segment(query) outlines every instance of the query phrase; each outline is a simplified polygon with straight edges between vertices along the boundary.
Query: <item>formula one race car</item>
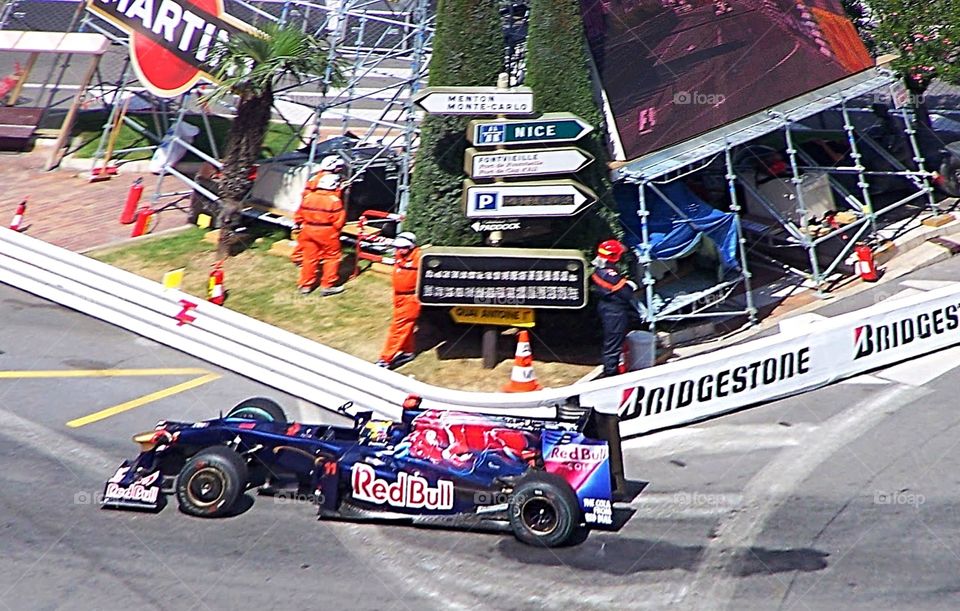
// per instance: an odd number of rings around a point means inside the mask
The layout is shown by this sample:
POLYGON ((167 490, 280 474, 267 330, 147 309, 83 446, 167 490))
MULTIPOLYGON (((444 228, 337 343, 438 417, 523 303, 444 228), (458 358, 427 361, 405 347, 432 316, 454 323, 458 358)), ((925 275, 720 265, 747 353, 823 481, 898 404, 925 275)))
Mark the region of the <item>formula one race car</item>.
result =
MULTIPOLYGON (((160 421, 154 430, 133 437, 143 451, 134 461, 125 461, 105 486, 103 507, 161 510, 167 490, 174 491, 182 513, 210 518, 229 515, 239 499, 249 487, 276 494, 286 486, 310 497, 317 505, 320 518, 372 519, 402 519, 416 523, 466 526, 493 523, 508 525, 518 539, 526 543, 553 547, 582 541, 588 529, 613 525, 610 450, 608 442, 583 435, 595 415, 588 411, 578 424, 422 409, 418 397, 409 397, 400 422, 373 419, 371 411, 352 414, 354 426, 314 425, 288 422, 281 407, 267 398, 252 398, 241 402, 221 418, 196 423, 160 421)), ((351 406, 339 408, 347 415, 351 406)))

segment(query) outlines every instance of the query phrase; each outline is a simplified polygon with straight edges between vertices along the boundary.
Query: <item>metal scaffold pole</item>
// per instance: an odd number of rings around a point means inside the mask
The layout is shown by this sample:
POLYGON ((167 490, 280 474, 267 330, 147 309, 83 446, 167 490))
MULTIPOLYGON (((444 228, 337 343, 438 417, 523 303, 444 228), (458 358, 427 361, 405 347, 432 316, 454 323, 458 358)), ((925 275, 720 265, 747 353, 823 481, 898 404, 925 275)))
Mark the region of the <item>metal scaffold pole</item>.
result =
POLYGON ((638 184, 638 208, 637 213, 639 217, 641 226, 641 242, 638 255, 638 261, 643 269, 643 279, 649 327, 650 332, 656 332, 656 314, 654 286, 656 282, 651 270, 652 258, 650 254, 651 247, 648 221, 649 213, 646 202, 646 197, 647 180, 641 179, 638 184))
POLYGON ((400 162, 401 167, 398 179, 397 199, 398 211, 401 215, 405 215, 409 204, 412 163, 412 151, 417 132, 416 111, 413 100, 420 87, 419 79, 423 71, 426 42, 426 25, 429 0, 418 0, 414 12, 415 28, 413 53, 410 65, 409 94, 404 104, 404 111, 405 115, 403 139, 404 144, 400 162))
POLYGON ((914 127, 914 120, 911 120, 904 105, 900 108, 900 112, 904 125, 904 129, 910 143, 913 154, 913 160, 921 177, 922 184, 926 195, 929 208, 934 212, 938 212, 935 199, 933 194, 934 190, 930 180, 930 174, 925 168, 923 152, 917 139, 917 131, 914 127))
POLYGON ((743 234, 742 225, 740 217, 741 208, 737 194, 737 177, 732 158, 731 147, 728 142, 725 147, 724 154, 726 173, 724 177, 726 179, 730 201, 730 209, 734 214, 733 219, 736 231, 741 268, 741 273, 744 284, 746 304, 746 310, 751 324, 757 324, 757 310, 754 303, 751 282, 751 274, 748 267, 746 248, 746 240, 743 234))
POLYGON ((826 296, 821 287, 825 279, 820 271, 815 242, 810 235, 809 222, 803 189, 803 181, 797 159, 797 149, 793 139, 791 122, 785 121, 786 152, 788 156, 792 174, 791 181, 794 187, 797 200, 796 210, 799 217, 800 230, 802 243, 808 254, 812 272, 812 278, 816 285, 817 295, 821 297, 826 296))
POLYGON ((866 169, 862 162, 862 154, 859 149, 855 132, 855 128, 851 119, 846 98, 841 100, 841 111, 844 123, 844 128, 850 150, 849 154, 853 162, 853 166, 857 172, 858 181, 857 185, 860 189, 863 200, 863 213, 868 219, 871 235, 876 229, 876 217, 869 188, 868 178, 865 173, 866 169))

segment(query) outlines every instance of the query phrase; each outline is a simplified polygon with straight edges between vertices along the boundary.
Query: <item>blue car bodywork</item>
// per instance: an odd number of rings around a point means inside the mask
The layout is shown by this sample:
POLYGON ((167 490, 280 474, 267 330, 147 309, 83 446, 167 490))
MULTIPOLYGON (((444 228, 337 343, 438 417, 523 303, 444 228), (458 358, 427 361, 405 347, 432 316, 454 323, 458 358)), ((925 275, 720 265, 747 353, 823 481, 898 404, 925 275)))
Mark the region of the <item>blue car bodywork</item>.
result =
POLYGON ((160 421, 154 430, 134 437, 143 450, 134 461, 125 461, 104 488, 104 507, 161 510, 167 490, 174 489, 182 511, 194 515, 214 517, 228 514, 242 491, 255 487, 275 493, 287 487, 314 500, 321 518, 401 518, 418 523, 469 524, 488 522, 509 525, 521 541, 552 546, 570 544, 588 528, 612 527, 612 486, 608 441, 583 434, 589 413, 578 423, 515 418, 449 411, 407 409, 401 421, 375 420, 370 412, 356 413, 352 426, 288 422, 248 412, 243 418, 229 416, 201 422, 160 421))

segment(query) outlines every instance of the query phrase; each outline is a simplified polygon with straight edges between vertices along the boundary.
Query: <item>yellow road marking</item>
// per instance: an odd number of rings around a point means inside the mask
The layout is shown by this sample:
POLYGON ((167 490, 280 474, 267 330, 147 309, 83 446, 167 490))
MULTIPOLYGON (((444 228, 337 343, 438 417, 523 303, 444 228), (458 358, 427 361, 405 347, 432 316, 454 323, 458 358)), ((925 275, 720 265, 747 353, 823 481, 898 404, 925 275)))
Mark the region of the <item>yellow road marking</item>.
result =
POLYGON ((108 418, 118 414, 144 405, 205 384, 219 378, 218 374, 209 373, 209 374, 140 397, 77 419, 72 420, 66 423, 67 427, 76 428, 108 418))
POLYGON ((192 368, 154 368, 152 369, 105 369, 83 370, 42 370, 0 371, 0 379, 54 378, 101 377, 148 376, 198 375, 208 373, 206 369, 192 368))

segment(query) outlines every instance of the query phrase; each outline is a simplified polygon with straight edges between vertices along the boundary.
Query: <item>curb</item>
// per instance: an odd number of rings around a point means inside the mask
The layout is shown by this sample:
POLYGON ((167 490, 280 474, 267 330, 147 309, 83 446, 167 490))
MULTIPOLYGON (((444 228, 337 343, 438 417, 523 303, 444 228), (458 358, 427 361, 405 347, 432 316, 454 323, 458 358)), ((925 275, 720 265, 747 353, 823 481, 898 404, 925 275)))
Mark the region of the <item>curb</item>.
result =
MULTIPOLYGON (((159 173, 151 172, 149 168, 150 160, 121 161, 116 161, 117 175, 153 174, 159 177, 159 173)), ((93 168, 94 158, 80 158, 69 156, 61 160, 59 165, 60 169, 73 170, 88 174, 93 168)), ((174 166, 177 171, 189 175, 195 174, 201 166, 201 162, 180 162, 174 166)), ((102 159, 98 162, 102 164, 102 159)))
POLYGON ((101 254, 106 254, 117 249, 173 235, 185 232, 196 225, 185 223, 184 225, 161 230, 156 232, 135 237, 116 240, 106 244, 85 249, 77 252, 82 255, 89 256, 94 253, 101 254))

